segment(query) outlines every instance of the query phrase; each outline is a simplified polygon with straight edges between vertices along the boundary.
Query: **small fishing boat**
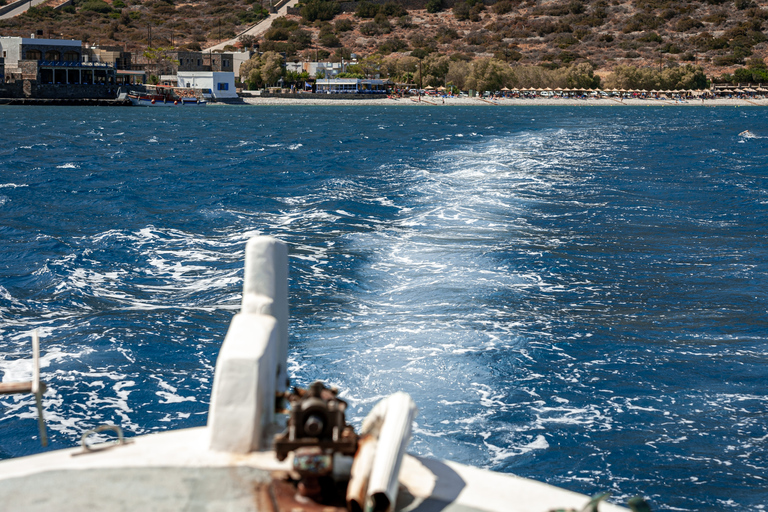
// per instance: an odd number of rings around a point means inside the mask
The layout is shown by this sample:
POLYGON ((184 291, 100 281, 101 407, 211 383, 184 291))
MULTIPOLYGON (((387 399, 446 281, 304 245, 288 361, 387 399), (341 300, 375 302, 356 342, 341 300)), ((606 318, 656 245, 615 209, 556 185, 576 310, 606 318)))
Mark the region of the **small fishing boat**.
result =
POLYGON ((146 93, 131 91, 126 96, 134 106, 166 107, 181 106, 204 106, 207 104, 206 100, 195 97, 178 97, 171 94, 163 93, 146 93))

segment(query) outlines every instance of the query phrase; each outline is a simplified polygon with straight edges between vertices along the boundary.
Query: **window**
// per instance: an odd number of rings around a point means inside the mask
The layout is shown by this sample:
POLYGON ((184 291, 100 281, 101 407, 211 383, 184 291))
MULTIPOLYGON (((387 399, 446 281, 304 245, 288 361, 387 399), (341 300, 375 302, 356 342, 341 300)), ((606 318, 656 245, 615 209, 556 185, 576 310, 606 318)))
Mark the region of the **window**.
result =
POLYGON ((223 91, 229 90, 228 89, 228 83, 218 83, 217 86, 218 86, 218 90, 223 91))
POLYGON ((40 60, 42 59, 42 55, 41 51, 37 50, 27 50, 26 53, 26 59, 29 60, 40 60))
POLYGON ((79 56, 78 52, 74 51, 68 51, 64 53, 64 61, 67 62, 78 62, 79 60, 79 56))
POLYGON ((50 50, 46 52, 45 56, 45 60, 48 61, 57 62, 61 60, 61 55, 59 51, 54 50, 50 50))

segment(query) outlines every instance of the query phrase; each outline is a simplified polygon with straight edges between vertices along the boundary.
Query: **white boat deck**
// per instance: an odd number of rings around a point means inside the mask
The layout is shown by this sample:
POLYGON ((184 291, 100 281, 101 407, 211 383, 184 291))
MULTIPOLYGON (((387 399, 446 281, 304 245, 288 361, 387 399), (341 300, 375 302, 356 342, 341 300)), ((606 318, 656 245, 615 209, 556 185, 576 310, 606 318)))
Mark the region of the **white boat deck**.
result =
MULTIPOLYGON (((0 500, 4 511, 72 511, 107 510, 116 512, 202 510, 209 511, 272 511, 259 499, 258 490, 271 480, 271 471, 289 471, 291 458, 279 463, 271 451, 236 454, 208 450, 210 434, 205 427, 146 435, 131 439, 129 443, 103 450, 85 453, 82 448, 67 449, 0 462, 0 500)), ((590 498, 536 481, 474 468, 456 463, 406 456, 399 477, 401 489, 396 509, 404 511, 425 510, 447 512, 547 512, 554 509, 582 509, 590 498)), ((600 512, 619 512, 627 509, 603 502, 600 512)))
MULTIPOLYGON (((295 490, 283 479, 292 468, 291 457, 280 463, 271 449, 271 434, 276 430, 275 393, 286 389, 287 333, 287 249, 283 243, 258 237, 246 247, 246 267, 242 309, 232 321, 218 357, 207 426, 140 436, 129 440, 124 444, 67 449, 0 462, 0 508, 3 512, 136 511, 334 512, 345 509, 317 504, 295 496, 295 490)), ((399 416, 395 404, 411 400, 403 393, 405 400, 393 401, 380 410, 382 420, 381 432, 408 432, 394 439, 393 451, 388 451, 384 433, 379 436, 373 468, 390 468, 385 479, 389 509, 418 512, 542 512, 584 509, 591 498, 540 482, 453 463, 403 455, 410 436, 411 416, 405 416, 400 429, 389 419, 399 416)), ((364 479, 368 495, 372 495, 375 477, 375 469, 364 479)), ((601 502, 599 512, 618 512, 627 509, 601 502)))

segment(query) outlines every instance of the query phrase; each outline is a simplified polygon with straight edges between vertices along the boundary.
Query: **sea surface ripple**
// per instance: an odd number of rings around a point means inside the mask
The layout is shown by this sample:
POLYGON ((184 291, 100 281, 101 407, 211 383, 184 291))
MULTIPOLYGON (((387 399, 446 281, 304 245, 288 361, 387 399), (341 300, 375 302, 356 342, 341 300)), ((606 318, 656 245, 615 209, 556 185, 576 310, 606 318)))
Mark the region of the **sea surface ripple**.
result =
MULTIPOLYGON (((727 108, 517 107, 513 108, 283 107, 210 107, 204 109, 0 108, 0 373, 3 383, 30 378, 30 331, 41 332, 45 411, 53 449, 76 445, 82 432, 103 423, 120 424, 128 435, 205 425, 216 356, 231 317, 239 309, 245 241, 257 234, 276 236, 290 244, 290 373, 297 386, 319 379, 340 387, 357 427, 375 402, 396 390, 411 393, 419 408, 411 451, 538 479, 589 495, 609 489, 617 502, 640 493, 651 498, 654 510, 719 511, 765 510, 768 499, 768 180, 768 124, 762 109, 727 108), (756 137, 739 137, 748 128, 756 137)), ((39 453, 33 398, 27 396, 0 396, 0 459, 39 453)))

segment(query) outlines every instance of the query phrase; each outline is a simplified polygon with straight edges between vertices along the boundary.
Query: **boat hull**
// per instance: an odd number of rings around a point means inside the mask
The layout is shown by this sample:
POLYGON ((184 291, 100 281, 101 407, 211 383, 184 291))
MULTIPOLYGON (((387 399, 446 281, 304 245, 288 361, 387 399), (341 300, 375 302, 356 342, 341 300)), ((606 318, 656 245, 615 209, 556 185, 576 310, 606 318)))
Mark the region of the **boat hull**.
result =
POLYGON ((198 100, 196 99, 192 101, 183 99, 174 100, 153 98, 149 97, 137 97, 128 95, 128 98, 134 106, 159 107, 179 107, 183 106, 190 107, 195 107, 204 106, 208 103, 204 100, 198 100))

